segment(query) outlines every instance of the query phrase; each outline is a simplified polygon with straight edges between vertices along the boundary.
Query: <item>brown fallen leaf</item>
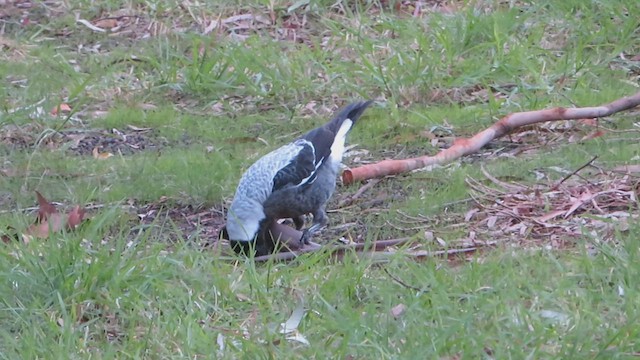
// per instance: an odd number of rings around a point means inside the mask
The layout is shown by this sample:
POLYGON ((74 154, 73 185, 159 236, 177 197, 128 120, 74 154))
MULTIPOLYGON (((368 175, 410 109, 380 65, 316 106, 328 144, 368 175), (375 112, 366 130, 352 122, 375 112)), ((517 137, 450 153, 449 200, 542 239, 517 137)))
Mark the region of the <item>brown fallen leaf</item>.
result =
POLYGON ((79 206, 75 206, 68 214, 59 213, 53 204, 49 202, 46 198, 36 191, 39 207, 36 222, 29 227, 22 235, 22 238, 25 243, 29 243, 34 238, 47 238, 50 233, 62 231, 64 229, 73 230, 83 221, 85 214, 85 209, 79 206))
POLYGON ((27 229, 23 235, 23 240, 27 243, 33 238, 47 238, 49 234, 55 232, 59 232, 64 229, 66 222, 67 224, 68 217, 69 216, 65 214, 55 213, 50 215, 47 219, 38 223, 32 225, 27 229))
POLYGON ((597 127, 598 125, 598 118, 584 118, 586 119, 581 119, 577 120, 577 122, 584 125, 589 126, 597 127))
POLYGON ((67 114, 71 112, 71 108, 68 104, 64 103, 62 103, 53 108, 50 113, 55 116, 61 113, 67 114))
POLYGON ((44 221, 49 218, 52 214, 57 213, 57 210, 53 204, 52 204, 37 191, 35 191, 37 196, 37 200, 39 205, 38 214, 35 222, 40 222, 44 221))
POLYGON ((97 26, 104 29, 110 29, 114 28, 118 26, 118 22, 117 19, 113 18, 106 18, 102 19, 99 19, 93 22, 95 26, 97 26))
POLYGON ((107 159, 113 156, 114 156, 114 154, 109 152, 105 152, 103 153, 99 151, 99 147, 95 147, 92 152, 93 157, 96 159, 107 159))
POLYGON ((83 207, 82 209, 79 205, 77 205, 69 212, 68 216, 67 225, 69 229, 74 229, 79 225, 81 224, 84 218, 86 211, 83 207))
POLYGON ((13 228, 12 227, 8 227, 8 228, 1 232, 0 233, 0 239, 5 243, 9 243, 13 241, 13 240, 17 240, 17 234, 13 228))
POLYGON ((584 136, 580 141, 585 141, 597 138, 602 136, 606 134, 605 133, 603 130, 599 129, 598 129, 584 136))

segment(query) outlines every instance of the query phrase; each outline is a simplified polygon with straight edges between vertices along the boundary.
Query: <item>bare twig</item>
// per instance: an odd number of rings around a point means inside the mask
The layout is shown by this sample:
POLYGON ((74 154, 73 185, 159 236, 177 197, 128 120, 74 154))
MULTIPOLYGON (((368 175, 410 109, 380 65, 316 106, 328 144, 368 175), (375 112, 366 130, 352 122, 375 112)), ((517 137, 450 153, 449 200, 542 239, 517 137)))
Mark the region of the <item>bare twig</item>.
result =
POLYGON ((591 165, 598 157, 598 155, 596 155, 589 161, 571 173, 567 175, 552 187, 551 186, 551 190, 557 190, 559 186, 571 177, 575 175, 580 171, 585 168, 591 165))
POLYGON ((422 293, 427 292, 430 290, 417 287, 407 284, 407 283, 391 274, 386 268, 383 268, 383 271, 393 280, 402 286, 409 289, 417 291, 422 293))
MULTIPOLYGON (((384 260, 390 257, 397 256, 399 252, 381 251, 389 247, 405 244, 413 240, 411 238, 398 238, 400 239, 384 240, 378 241, 372 244, 360 243, 352 244, 344 246, 326 246, 310 248, 306 247, 294 252, 282 252, 263 256, 255 257, 254 261, 258 262, 275 261, 286 261, 296 259, 299 255, 321 251, 326 251, 336 258, 341 258, 347 251, 355 251, 366 257, 370 257, 379 260, 384 260)), ((431 257, 447 257, 459 254, 470 253, 477 251, 482 247, 488 247, 496 245, 496 240, 491 242, 477 243, 473 246, 461 248, 454 248, 443 250, 430 251, 428 250, 415 250, 402 252, 403 256, 421 259, 431 257)))
POLYGON ((327 251, 335 255, 342 254, 347 251, 362 251, 370 248, 373 252, 385 249, 391 246, 401 245, 411 241, 411 238, 398 238, 400 239, 383 240, 372 243, 374 244, 360 243, 356 243, 347 245, 333 246, 326 246, 318 247, 314 246, 310 247, 306 246, 295 251, 282 252, 273 254, 255 257, 253 261, 260 262, 264 262, 272 260, 277 261, 285 261, 294 259, 303 254, 312 253, 319 251, 327 251))
POLYGON ((368 190, 377 184, 382 180, 380 179, 373 179, 369 181, 359 189, 353 195, 346 197, 340 201, 336 207, 337 208, 341 208, 352 203, 354 201, 360 197, 368 190))

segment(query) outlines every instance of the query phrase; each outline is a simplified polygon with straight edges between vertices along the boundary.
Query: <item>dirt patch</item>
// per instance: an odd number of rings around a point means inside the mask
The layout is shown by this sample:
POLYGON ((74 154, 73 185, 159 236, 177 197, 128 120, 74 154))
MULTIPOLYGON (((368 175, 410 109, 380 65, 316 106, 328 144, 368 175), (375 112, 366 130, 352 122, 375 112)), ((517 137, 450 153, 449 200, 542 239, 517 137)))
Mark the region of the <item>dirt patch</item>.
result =
POLYGON ((203 206, 193 205, 182 205, 173 203, 165 199, 161 199, 160 201, 140 206, 135 209, 138 223, 143 229, 152 232, 154 238, 158 238, 167 241, 171 242, 188 240, 192 244, 199 247, 206 248, 216 244, 220 230, 225 225, 224 214, 221 206, 216 206, 212 208, 207 208, 203 206))
POLYGON ((69 151, 76 155, 91 155, 95 153, 96 149, 102 153, 109 153, 121 155, 130 155, 137 152, 147 150, 158 150, 168 145, 168 141, 165 138, 155 135, 152 130, 138 131, 121 131, 117 129, 112 130, 76 131, 66 131, 62 133, 63 141, 66 140, 70 145, 69 151))
POLYGON ((57 132, 46 129, 41 125, 34 123, 20 126, 10 124, 0 128, 0 144, 11 150, 23 150, 37 146, 47 148, 51 150, 65 148, 70 154, 84 156, 94 154, 94 150, 103 153, 110 153, 120 155, 130 155, 137 152, 147 150, 158 150, 168 146, 168 140, 158 135, 151 129, 128 128, 124 130, 113 129, 109 130, 96 129, 92 130, 64 130, 57 132))
MULTIPOLYGON (((142 229, 151 232, 154 239, 170 242, 183 241, 187 240, 190 244, 202 248, 210 248, 218 243, 220 229, 225 225, 225 207, 221 204, 209 208, 201 205, 179 204, 167 199, 161 199, 157 202, 135 206, 135 216, 132 233, 133 237, 142 229)), ((345 193, 333 197, 328 207, 330 222, 328 227, 321 232, 314 241, 321 243, 338 240, 351 243, 361 243, 365 241, 370 228, 362 219, 361 214, 386 212, 391 201, 396 198, 395 191, 381 188, 373 191, 363 192, 359 194, 345 193)), ((311 225, 312 217, 308 217, 304 228, 311 225)), ((293 226, 291 220, 287 219, 283 223, 293 226)), ((229 250, 226 246, 226 241, 222 241, 225 251, 229 250)))
POLYGON ((63 13, 59 8, 63 1, 55 0, 34 1, 26 0, 0 0, 0 25, 2 23, 3 33, 10 33, 21 28, 36 24, 47 23, 52 16, 58 15, 63 13))

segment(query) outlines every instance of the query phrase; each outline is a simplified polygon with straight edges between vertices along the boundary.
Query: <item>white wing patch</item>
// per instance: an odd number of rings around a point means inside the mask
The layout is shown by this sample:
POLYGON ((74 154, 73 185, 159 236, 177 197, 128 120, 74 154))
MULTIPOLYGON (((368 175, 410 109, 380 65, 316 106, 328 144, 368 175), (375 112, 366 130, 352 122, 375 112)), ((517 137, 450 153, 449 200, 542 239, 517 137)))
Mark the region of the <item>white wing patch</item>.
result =
MULTIPOLYGON (((296 185, 294 186, 300 186, 307 183, 307 182, 312 183, 316 180, 315 179, 314 175, 316 174, 318 168, 322 163, 322 159, 315 164, 315 170, 310 173, 309 176, 303 179, 296 185), (313 179, 310 178, 314 177, 313 178, 313 179)), ((309 144, 312 150, 315 160, 315 148, 312 143, 309 142, 305 140, 302 140, 305 144, 309 144)))
POLYGON ((338 131, 331 147, 331 153, 330 157, 333 162, 341 162, 345 151, 345 143, 347 134, 351 128, 353 124, 352 120, 347 118, 343 122, 338 131))

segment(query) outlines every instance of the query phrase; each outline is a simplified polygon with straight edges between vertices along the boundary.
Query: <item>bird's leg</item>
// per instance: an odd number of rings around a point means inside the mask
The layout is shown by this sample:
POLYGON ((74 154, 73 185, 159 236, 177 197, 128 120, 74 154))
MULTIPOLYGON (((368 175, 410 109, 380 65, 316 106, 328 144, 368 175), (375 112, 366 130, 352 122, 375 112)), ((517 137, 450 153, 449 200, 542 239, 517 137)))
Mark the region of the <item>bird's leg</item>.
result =
POLYGON ((303 234, 300 241, 304 244, 309 244, 312 236, 319 232, 322 228, 326 226, 328 222, 328 218, 326 214, 324 206, 323 206, 318 209, 312 213, 313 215, 313 222, 312 226, 307 229, 303 231, 303 234))

